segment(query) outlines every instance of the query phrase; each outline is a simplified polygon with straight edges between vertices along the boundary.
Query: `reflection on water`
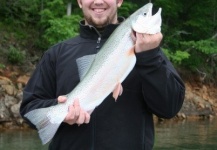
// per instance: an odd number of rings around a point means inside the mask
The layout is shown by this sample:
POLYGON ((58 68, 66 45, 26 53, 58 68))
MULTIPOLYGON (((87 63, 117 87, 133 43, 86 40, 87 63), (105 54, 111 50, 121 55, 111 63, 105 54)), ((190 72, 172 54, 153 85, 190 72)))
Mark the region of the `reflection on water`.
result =
POLYGON ((6 130, 1 131, 0 129, 0 150, 45 150, 49 149, 47 147, 49 146, 42 146, 40 139, 39 139, 37 131, 33 130, 12 130, 4 131, 6 130))
MULTIPOLYGON (((156 134, 154 150, 209 150, 213 150, 217 149, 217 118, 212 120, 196 120, 192 121, 188 120, 182 121, 170 121, 163 123, 155 123, 156 128, 155 130, 156 134)), ((34 130, 17 130, 1 131, 0 129, 0 150, 48 150, 48 145, 43 146, 40 140, 36 131, 34 130)))
POLYGON ((179 121, 174 123, 174 121, 161 124, 156 124, 156 128, 155 131, 156 133, 155 146, 154 150, 166 150, 170 149, 183 150, 217 150, 217 119, 210 120, 206 119, 205 120, 189 121, 191 120, 179 121))

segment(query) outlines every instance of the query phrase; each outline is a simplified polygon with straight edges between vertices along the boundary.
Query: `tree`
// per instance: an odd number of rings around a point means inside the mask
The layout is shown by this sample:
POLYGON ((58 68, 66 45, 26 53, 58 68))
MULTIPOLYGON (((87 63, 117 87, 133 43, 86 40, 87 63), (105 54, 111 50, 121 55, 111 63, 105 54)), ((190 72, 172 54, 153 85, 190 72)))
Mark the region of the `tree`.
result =
MULTIPOLYGON (((212 74, 217 70, 216 66, 217 60, 216 61, 217 39, 216 41, 217 33, 217 0, 211 0, 202 1, 192 0, 193 1, 186 0, 152 0, 155 12, 160 6, 162 9, 162 31, 164 38, 161 45, 170 60, 178 67, 183 67, 194 71, 198 69, 212 74)), ((17 40, 22 39, 22 46, 24 42, 20 35, 28 33, 26 29, 34 29, 34 34, 30 33, 27 37, 33 34, 35 39, 34 47, 45 50, 51 45, 55 43, 66 39, 76 35, 78 32, 78 21, 82 18, 82 14, 81 10, 78 6, 77 1, 71 0, 31 0, 33 1, 25 0, 21 0, 17 1, 13 0, 1 0, 0 11, 0 17, 1 21, 0 26, 2 29, 9 28, 14 29, 10 31, 16 32, 17 40), (19 31, 25 28, 22 33, 19 31)), ((118 11, 120 16, 128 17, 131 14, 137 9, 150 1, 151 0, 125 0, 122 7, 118 11)))

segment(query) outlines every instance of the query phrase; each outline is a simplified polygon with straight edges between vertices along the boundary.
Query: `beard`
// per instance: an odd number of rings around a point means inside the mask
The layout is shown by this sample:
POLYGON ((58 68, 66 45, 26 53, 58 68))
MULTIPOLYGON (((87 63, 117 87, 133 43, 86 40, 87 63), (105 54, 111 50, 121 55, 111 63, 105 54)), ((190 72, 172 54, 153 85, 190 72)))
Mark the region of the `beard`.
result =
POLYGON ((103 20, 98 20, 94 19, 91 17, 85 17, 85 19, 88 24, 93 26, 97 28, 102 28, 108 25, 109 24, 110 24, 109 18, 107 18, 103 20))
POLYGON ((102 18, 103 19, 98 18, 96 19, 89 15, 84 15, 85 21, 86 19, 87 24, 91 25, 97 28, 103 28, 108 25, 113 23, 114 17, 115 19, 115 13, 114 15, 102 18))

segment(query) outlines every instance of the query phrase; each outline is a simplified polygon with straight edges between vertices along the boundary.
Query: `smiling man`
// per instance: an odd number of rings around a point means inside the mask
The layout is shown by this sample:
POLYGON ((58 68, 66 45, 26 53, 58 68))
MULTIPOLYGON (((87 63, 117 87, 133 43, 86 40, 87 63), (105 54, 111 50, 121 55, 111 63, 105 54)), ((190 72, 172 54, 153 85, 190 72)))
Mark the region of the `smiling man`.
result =
MULTIPOLYGON (((151 35, 135 33, 132 37, 135 43, 136 60, 136 65, 122 84, 124 90, 116 103, 110 94, 93 112, 91 116, 80 107, 79 100, 75 100, 74 104, 69 106, 68 113, 63 122, 56 133, 49 146, 49 150, 152 150, 154 142, 154 133, 153 114, 163 118, 170 118, 176 115, 180 109, 184 100, 185 90, 184 84, 180 77, 169 60, 165 56, 159 46, 162 39, 161 33, 151 35)), ((34 109, 48 107, 60 103, 64 103, 68 100, 64 95, 68 94, 72 90, 73 90, 80 81, 76 59, 89 55, 96 54, 119 24, 124 21, 124 17, 118 17, 117 12, 119 6, 120 8, 124 0, 77 0, 79 6, 82 10, 85 18, 79 22, 80 30, 80 34, 74 38, 64 41, 53 46, 44 54, 23 92, 23 101, 20 108, 20 112, 22 116, 34 109)))
POLYGON ((123 1, 124 0, 105 0, 107 1, 99 0, 94 0, 96 1, 90 0, 78 0, 79 7, 82 9, 85 20, 85 25, 91 25, 95 27, 100 28, 104 27, 109 24, 116 24, 117 22, 117 8, 120 7, 123 1))

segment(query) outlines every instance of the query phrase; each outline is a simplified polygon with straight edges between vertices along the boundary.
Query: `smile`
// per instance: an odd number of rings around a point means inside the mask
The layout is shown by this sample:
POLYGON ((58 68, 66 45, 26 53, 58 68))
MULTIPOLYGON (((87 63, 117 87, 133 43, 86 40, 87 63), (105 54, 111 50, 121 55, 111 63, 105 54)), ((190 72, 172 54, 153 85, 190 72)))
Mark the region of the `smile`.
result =
POLYGON ((101 13, 105 11, 107 9, 101 8, 97 8, 92 10, 97 13, 101 13))

